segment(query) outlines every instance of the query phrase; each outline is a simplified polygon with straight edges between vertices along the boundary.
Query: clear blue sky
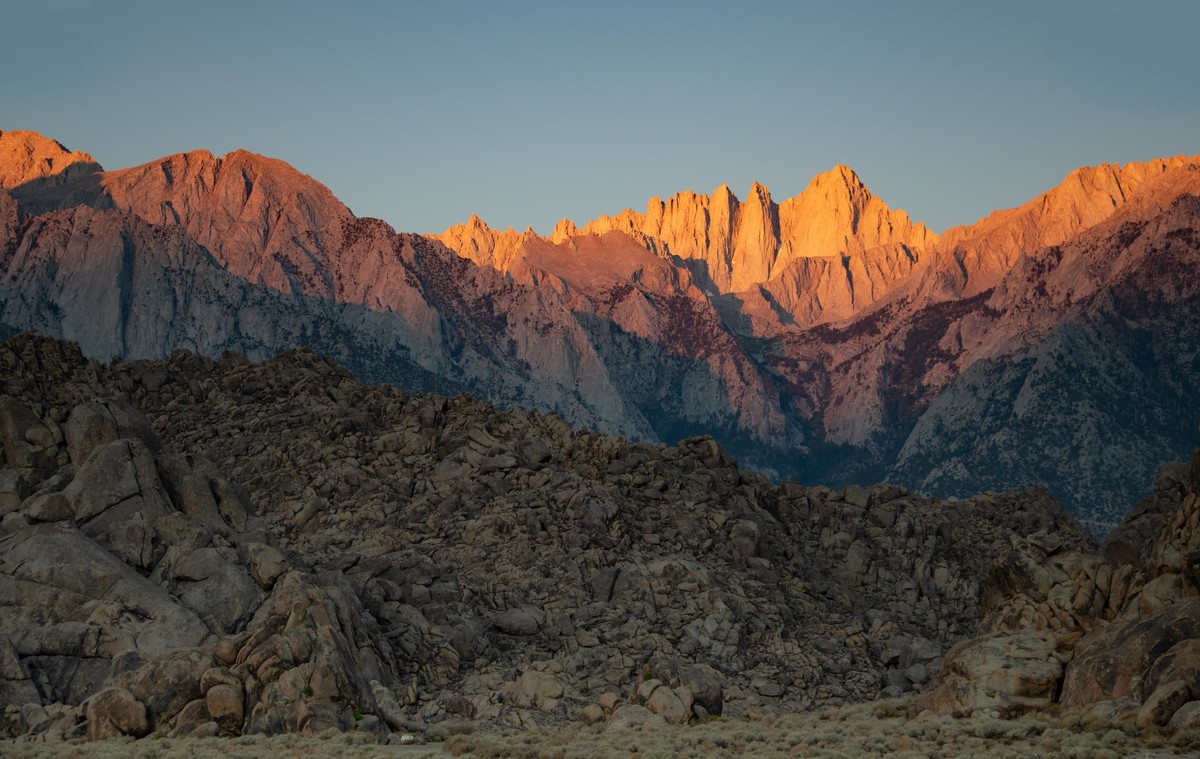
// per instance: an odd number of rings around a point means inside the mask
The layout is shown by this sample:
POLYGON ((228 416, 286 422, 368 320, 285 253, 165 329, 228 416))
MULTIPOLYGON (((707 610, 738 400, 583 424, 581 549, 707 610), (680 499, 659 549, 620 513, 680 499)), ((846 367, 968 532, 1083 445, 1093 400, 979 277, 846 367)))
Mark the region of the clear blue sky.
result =
POLYGON ((359 215, 378 216, 404 231, 437 231, 476 212, 494 226, 548 230, 563 215, 581 222, 687 188, 706 193, 726 181, 741 198, 755 178, 770 187, 777 201, 802 191, 812 175, 842 162, 853 167, 876 194, 940 231, 1026 200, 1056 183, 1074 166, 1200 152, 1200 2, 632 2, 218 2, 0 1, 0 129, 32 128, 92 154, 109 169, 131 166, 174 152, 204 148, 220 154, 242 147, 286 160, 326 184, 359 215))

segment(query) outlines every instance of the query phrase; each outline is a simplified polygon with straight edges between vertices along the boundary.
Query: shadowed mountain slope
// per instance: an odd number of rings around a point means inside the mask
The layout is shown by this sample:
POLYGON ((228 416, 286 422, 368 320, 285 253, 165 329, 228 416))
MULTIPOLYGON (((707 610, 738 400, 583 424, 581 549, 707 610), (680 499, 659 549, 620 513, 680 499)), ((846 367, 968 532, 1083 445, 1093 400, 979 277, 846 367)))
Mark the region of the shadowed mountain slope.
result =
POLYGON ((258 358, 301 345, 336 356, 364 378, 395 380, 412 389, 463 388, 497 405, 555 411, 571 424, 653 442, 713 433, 746 465, 768 473, 837 484, 886 478, 946 495, 1043 482, 1098 531, 1113 524, 1163 460, 1181 457, 1195 443, 1198 338, 1191 323, 1199 264, 1194 207, 1200 188, 1198 161, 1184 158, 1079 170, 1038 199, 938 237, 870 194, 853 172, 842 166, 815 178, 801 195, 777 204, 760 184, 741 202, 723 187, 710 196, 685 193, 579 227, 565 220, 550 238, 490 230, 476 218, 433 239, 396 232, 379 220, 357 218, 319 183, 279 161, 239 151, 220 158, 199 150, 111 173, 33 133, 0 132, 6 186, 0 196, 0 317, 6 332, 30 328, 79 341, 89 356, 162 357, 183 346, 211 356, 232 348, 258 358))

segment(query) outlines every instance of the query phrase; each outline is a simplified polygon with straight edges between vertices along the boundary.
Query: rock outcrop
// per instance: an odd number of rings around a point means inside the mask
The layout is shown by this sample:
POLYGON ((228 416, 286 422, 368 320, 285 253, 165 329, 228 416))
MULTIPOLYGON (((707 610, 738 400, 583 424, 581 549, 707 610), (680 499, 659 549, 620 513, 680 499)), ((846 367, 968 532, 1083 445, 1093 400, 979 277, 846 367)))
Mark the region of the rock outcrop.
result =
MULTIPOLYGON (((393 683, 397 675, 390 646, 341 577, 287 560, 256 516, 244 488, 214 475, 211 464, 168 452, 140 413, 117 399, 99 399, 40 415, 9 395, 3 401, 5 507, 0 540, 0 599, 5 611, 0 637, 5 666, 0 692, 4 699, 6 732, 55 730, 59 735, 141 736, 153 730, 180 735, 233 734, 289 730, 313 733, 354 724, 351 711, 379 712, 365 675, 393 683), (56 720, 31 720, 29 714, 59 714, 56 720), (18 708, 41 703, 49 709, 18 708)), ((94 377, 95 366, 79 362, 75 369, 94 377)))
POLYGON ((763 715, 913 690, 938 672, 943 651, 976 628, 984 569, 1019 535, 1052 534, 1077 551, 1093 545, 1058 504, 1036 489, 941 503, 889 485, 838 490, 775 483, 741 470, 711 437, 652 447, 572 429, 559 418, 531 412, 500 412, 466 396, 408 395, 392 386, 369 387, 311 352, 292 352, 258 365, 230 353, 218 362, 181 351, 167 361, 95 362, 74 345, 25 334, 0 346, 0 509, 0 604, 0 683, 7 733, 222 735, 326 730, 419 731, 441 720, 465 718, 515 726, 583 720, 682 722, 710 715, 763 715))
MULTIPOLYGON (((1065 549, 1052 534, 1014 542, 1013 550, 995 565, 984 587, 980 636, 951 648, 934 688, 922 698, 924 706, 947 713, 989 712, 1012 713, 1030 709, 1060 708, 1068 712, 1146 727, 1191 727, 1200 703, 1200 454, 1197 450, 1185 481, 1174 480, 1178 466, 1170 466, 1159 481, 1178 482, 1171 508, 1162 513, 1158 533, 1141 545, 1133 545, 1135 530, 1119 530, 1102 554, 1065 549)), ((1146 518, 1144 509, 1131 513, 1130 528, 1146 518)), ((1167 488, 1160 488, 1152 504, 1160 506, 1167 488)))

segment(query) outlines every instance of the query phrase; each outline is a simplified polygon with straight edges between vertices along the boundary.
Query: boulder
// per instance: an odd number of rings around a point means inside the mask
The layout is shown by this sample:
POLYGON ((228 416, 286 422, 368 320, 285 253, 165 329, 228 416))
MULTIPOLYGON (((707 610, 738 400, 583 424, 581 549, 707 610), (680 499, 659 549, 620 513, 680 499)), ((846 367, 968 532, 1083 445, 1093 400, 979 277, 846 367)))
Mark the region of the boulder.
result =
POLYGON ((536 634, 541 627, 536 616, 528 611, 521 609, 510 609, 499 614, 493 618, 493 624, 497 630, 507 635, 516 636, 530 636, 536 634))
POLYGON ((617 707, 621 701, 620 697, 615 693, 608 691, 600 694, 597 700, 597 704, 603 709, 606 714, 611 714, 617 707))
POLYGON ((1182 641, 1200 637, 1200 598, 1191 598, 1138 618, 1097 631, 1082 640, 1075 648, 1073 658, 1066 670, 1062 688, 1061 702, 1064 709, 1082 710, 1092 703, 1134 696, 1134 686, 1165 654, 1182 641))
POLYGON ((1169 720, 1166 727, 1169 732, 1178 732, 1186 730, 1200 730, 1200 700, 1189 702, 1176 710, 1174 715, 1169 720))
POLYGON ((692 698, 689 690, 682 688, 674 690, 664 685, 656 688, 645 702, 645 706, 653 713, 662 717, 667 723, 676 725, 685 724, 691 716, 692 698))
POLYGON ((73 512, 70 502, 62 492, 51 492, 49 493, 42 493, 32 496, 27 503, 23 505, 24 514, 30 522, 53 522, 69 520, 73 517, 73 512))
POLYGON ((208 689, 205 698, 206 709, 212 720, 216 722, 223 733, 235 735, 240 734, 245 714, 245 700, 241 687, 229 684, 218 684, 208 689))
POLYGON ((119 437, 116 419, 104 405, 98 402, 88 402, 73 407, 68 416, 64 430, 70 460, 77 466, 81 465, 98 445, 111 442, 119 437))
POLYGON ((3 454, 9 468, 22 468, 34 465, 34 448, 28 439, 28 432, 43 425, 41 420, 26 406, 17 399, 5 396, 0 398, 0 450, 3 454))
POLYGON ((30 495, 27 481, 18 471, 11 469, 0 469, 0 517, 18 510, 25 499, 30 495))
POLYGON ((746 520, 734 525, 730 533, 730 538, 734 548, 740 555, 748 558, 758 555, 760 535, 759 527, 754 521, 746 520))
POLYGON ((190 702, 201 698, 202 694, 200 685, 201 677, 216 664, 215 658, 206 651, 194 648, 175 650, 151 660, 137 670, 124 676, 122 680, 133 696, 144 704, 152 727, 171 720, 190 702))
POLYGON ((36 686, 30 678, 7 634, 0 632, 0 704, 17 704, 41 701, 36 686))
POLYGON ((211 722, 208 712, 206 699, 200 698, 189 702, 176 714, 172 721, 171 737, 185 737, 189 736, 202 725, 211 722))
POLYGON ((1156 659, 1138 680, 1134 689, 1136 698, 1144 701, 1163 683, 1176 680, 1188 683, 1200 698, 1200 638, 1191 638, 1177 643, 1156 659))
POLYGON ((146 569, 156 563, 162 552, 154 533, 153 523, 175 511, 162 485, 150 450, 141 441, 121 439, 96 446, 78 469, 77 474, 63 492, 70 502, 75 520, 86 535, 97 539, 130 564, 146 569))
POLYGON ((1052 640, 1026 631, 991 633, 956 645, 947 653, 936 686, 919 700, 919 707, 943 714, 970 714, 977 711, 990 712, 1010 706, 1037 707, 1048 706, 1054 698, 1062 671, 1062 664, 1056 657, 1052 640))
POLYGON ((527 671, 521 677, 518 682, 526 704, 531 705, 539 709, 548 710, 554 706, 564 693, 563 685, 553 676, 545 673, 534 671, 527 671))
POLYGON ((131 692, 123 688, 109 688, 97 693, 88 700, 86 712, 88 724, 88 740, 101 740, 107 738, 122 736, 140 737, 147 734, 150 728, 145 705, 138 701, 131 692))
POLYGON ((543 439, 539 437, 526 437, 519 441, 516 448, 517 454, 522 464, 529 468, 536 468, 550 461, 552 456, 552 450, 549 444, 543 439))
POLYGON ((378 715, 390 729, 399 732, 407 731, 410 727, 410 721, 405 717, 402 709, 394 694, 387 688, 377 681, 371 681, 370 685, 378 708, 378 715))
POLYGON ((199 645, 211 633, 194 612, 68 523, 50 523, 27 527, 3 544, 3 562, 0 566, 0 597, 6 598, 5 627, 12 631, 14 646, 24 656, 39 655, 38 666, 54 672, 54 677, 47 679, 47 696, 54 701, 76 704, 95 691, 111 675, 177 648, 199 645))
POLYGON ((196 611, 215 633, 232 633, 254 612, 264 595, 246 567, 240 563, 237 552, 230 548, 210 546, 198 547, 181 545, 170 547, 152 576, 161 584, 169 588, 190 608, 196 611))
POLYGON ((599 704, 593 703, 583 707, 578 714, 579 721, 586 725, 592 725, 604 721, 605 717, 605 711, 599 704))
POLYGON ((609 717, 606 724, 608 728, 617 729, 625 729, 637 726, 663 726, 667 724, 663 717, 655 714, 645 707, 634 704, 623 704, 615 709, 609 717))
POLYGON ((1191 683, 1180 680, 1174 680, 1160 684, 1143 703, 1136 717, 1137 726, 1143 729, 1153 726, 1162 726, 1168 723, 1179 709, 1196 698, 1197 694, 1191 683))
POLYGON ((245 556, 245 562, 249 564, 250 573, 262 589, 270 590, 276 579, 290 567, 282 552, 272 546, 254 542, 243 544, 242 550, 245 556))
POLYGON ((724 693, 721 674, 707 664, 693 664, 685 669, 680 677, 682 685, 689 690, 695 703, 701 705, 710 715, 717 715, 721 714, 724 698, 724 693))

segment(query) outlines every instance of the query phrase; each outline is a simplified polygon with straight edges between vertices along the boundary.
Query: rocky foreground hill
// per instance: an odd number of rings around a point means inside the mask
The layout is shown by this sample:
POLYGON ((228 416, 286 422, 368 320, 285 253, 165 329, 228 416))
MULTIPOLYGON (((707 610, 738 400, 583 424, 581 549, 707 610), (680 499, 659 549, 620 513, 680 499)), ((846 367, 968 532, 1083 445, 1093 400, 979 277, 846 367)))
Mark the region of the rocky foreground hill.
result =
POLYGON ((312 352, 291 352, 257 365, 231 353, 218 361, 180 351, 167 360, 97 363, 70 344, 24 333, 0 345, 0 533, 0 690, 6 735, 225 735, 336 730, 419 732, 450 718, 511 727, 584 721, 611 724, 761 716, 923 690, 930 707, 947 713, 1044 707, 1052 703, 1147 724, 1191 724, 1200 708, 1196 663, 1200 461, 1165 468, 1154 493, 1102 550, 1043 490, 1023 490, 942 502, 887 485, 838 489, 773 483, 740 469, 711 437, 652 447, 573 428, 552 414, 497 410, 467 396, 409 395, 389 385, 369 386, 312 352))
POLYGON ((743 201, 723 185, 710 195, 686 192, 580 225, 564 220, 549 237, 489 229, 478 217, 435 236, 399 233, 380 220, 357 217, 322 184, 281 161, 239 150, 222 157, 196 150, 113 171, 34 132, 0 132, 0 335, 29 329, 78 342, 88 357, 165 358, 179 348, 214 357, 231 350, 259 361, 300 346, 334 357, 362 380, 392 382, 411 392, 471 393, 499 407, 552 411, 572 425, 653 444, 711 434, 749 469, 810 483, 897 482, 921 492, 953 497, 1042 483, 1096 534, 1104 534, 1140 496, 1162 462, 1187 456, 1200 442, 1200 327, 1189 316, 1200 308, 1200 159, 1183 157, 1079 169, 1030 202, 938 235, 871 194, 855 172, 841 166, 814 178, 799 195, 777 202, 757 183, 743 201))

